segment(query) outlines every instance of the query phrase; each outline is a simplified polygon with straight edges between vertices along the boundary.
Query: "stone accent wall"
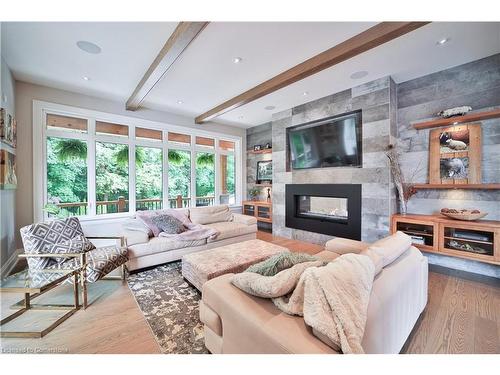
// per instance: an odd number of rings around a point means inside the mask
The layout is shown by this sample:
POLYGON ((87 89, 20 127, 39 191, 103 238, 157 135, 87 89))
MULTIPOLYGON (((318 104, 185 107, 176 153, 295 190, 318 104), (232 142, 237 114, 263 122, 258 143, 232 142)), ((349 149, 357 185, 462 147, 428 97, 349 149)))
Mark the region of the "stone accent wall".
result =
POLYGON ((396 127, 391 121, 394 117, 396 103, 395 96, 391 91, 395 89, 395 85, 391 78, 385 77, 314 101, 273 115, 272 127, 273 155, 273 234, 315 243, 323 244, 333 237, 285 227, 285 185, 292 183, 296 184, 315 183, 362 183, 362 241, 374 241, 389 234, 389 220, 394 208, 390 192, 391 186, 391 178, 384 150, 391 141, 396 127), (362 109, 363 132, 363 168, 328 168, 287 171, 286 160, 286 128, 327 117, 362 109))
MULTIPOLYGON (((420 172, 416 175, 415 182, 428 183, 428 164, 429 130, 414 130, 412 123, 432 119, 439 110, 469 104, 476 112, 500 107, 500 53, 486 58, 398 84, 388 77, 373 81, 276 114, 271 122, 248 130, 248 134, 256 139, 268 137, 272 132, 273 150, 273 234, 322 244, 332 237, 288 228, 284 226, 285 208, 284 186, 288 183, 362 183, 362 240, 371 241, 386 235, 389 230, 389 220, 392 213, 397 212, 397 202, 384 151, 388 143, 396 142, 402 151, 403 172, 411 173, 419 165, 420 172), (286 162, 286 128, 306 122, 351 111, 361 108, 363 115, 363 168, 334 168, 287 171, 286 162)), ((488 219, 500 220, 500 191, 437 190, 421 190, 409 202, 408 213, 433 214, 443 207, 465 208, 477 208, 489 212, 488 219)), ((482 168, 483 182, 500 183, 500 119, 482 120, 482 168)), ((500 277, 500 267, 472 261, 432 254, 427 254, 430 263, 496 277, 500 277)), ((257 162, 251 161, 250 165, 255 166, 257 162)), ((250 140, 249 144, 260 143, 250 140)))
MULTIPOLYGON (((474 111, 482 111, 500 107, 500 53, 486 58, 402 83, 397 86, 399 144, 403 153, 402 155, 403 170, 408 172, 414 170, 420 163, 421 171, 416 177, 415 182, 428 183, 429 130, 414 130, 412 124, 435 116, 440 110, 457 106, 470 105, 474 111)), ((476 208, 489 212, 487 219, 500 220, 500 191, 434 190, 421 190, 409 201, 408 212, 426 214, 437 213, 442 207, 461 208, 476 208)), ((484 183, 500 183, 500 118, 481 121, 482 135, 482 178, 484 183)))
MULTIPOLYGON (((415 182, 428 183, 429 130, 415 130, 411 124, 434 117, 440 110, 457 106, 470 105, 474 111, 482 111, 500 107, 500 53, 492 56, 402 83, 397 85, 398 114, 397 118, 399 145, 402 151, 403 171, 410 172, 420 163, 421 171, 416 177, 415 182)), ((408 213, 429 214, 437 213, 442 207, 461 208, 477 208, 489 213, 486 219, 500 220, 500 191, 446 190, 421 190, 409 200, 408 213)), ((500 118, 481 121, 482 135, 482 178, 484 183, 500 183, 500 118)), ((430 263, 496 277, 500 277, 500 267, 472 261, 432 254, 427 254, 430 263)))

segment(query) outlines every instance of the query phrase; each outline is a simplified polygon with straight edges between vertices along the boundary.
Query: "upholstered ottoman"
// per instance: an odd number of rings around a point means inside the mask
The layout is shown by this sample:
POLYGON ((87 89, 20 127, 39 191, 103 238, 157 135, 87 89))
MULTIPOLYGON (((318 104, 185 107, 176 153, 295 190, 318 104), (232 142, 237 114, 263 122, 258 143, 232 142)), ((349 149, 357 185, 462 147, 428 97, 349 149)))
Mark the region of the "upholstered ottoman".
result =
POLYGON ((221 275, 229 273, 238 273, 243 271, 251 265, 266 259, 273 255, 289 250, 285 248, 262 240, 255 239, 241 242, 185 255, 182 259, 182 274, 184 278, 201 291, 203 284, 207 281, 221 275))

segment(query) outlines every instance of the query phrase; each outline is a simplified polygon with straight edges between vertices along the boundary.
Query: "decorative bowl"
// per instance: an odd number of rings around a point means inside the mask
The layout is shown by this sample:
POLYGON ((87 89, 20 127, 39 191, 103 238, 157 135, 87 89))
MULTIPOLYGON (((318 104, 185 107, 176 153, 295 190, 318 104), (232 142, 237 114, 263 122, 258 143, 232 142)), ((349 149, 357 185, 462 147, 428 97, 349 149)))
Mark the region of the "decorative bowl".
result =
POLYGON ((442 216, 443 215, 457 220, 472 221, 480 219, 484 217, 489 214, 486 212, 481 212, 478 210, 468 210, 464 209, 460 210, 443 208, 441 211, 442 216))

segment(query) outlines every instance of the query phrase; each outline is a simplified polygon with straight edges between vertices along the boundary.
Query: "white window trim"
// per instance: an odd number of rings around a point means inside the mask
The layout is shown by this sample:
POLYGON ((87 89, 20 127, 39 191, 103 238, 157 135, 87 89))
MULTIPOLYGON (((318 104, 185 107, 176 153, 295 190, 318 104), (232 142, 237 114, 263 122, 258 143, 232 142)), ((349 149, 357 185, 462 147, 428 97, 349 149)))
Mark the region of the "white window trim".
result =
POLYGON ((42 221, 46 216, 43 209, 46 203, 47 172, 46 159, 46 138, 50 136, 86 140, 87 144, 88 155, 87 162, 88 173, 87 190, 89 206, 88 211, 90 215, 80 216, 81 220, 86 221, 130 217, 136 212, 135 165, 135 146, 153 147, 162 149, 163 155, 162 182, 163 189, 162 193, 163 207, 168 207, 168 149, 191 151, 191 197, 196 196, 196 183, 195 158, 196 152, 211 152, 215 154, 215 204, 219 204, 221 183, 219 179, 220 169, 219 162, 221 154, 234 155, 236 170, 235 183, 236 207, 241 205, 243 195, 242 146, 242 137, 195 129, 176 125, 98 111, 43 101, 33 100, 33 185, 34 221, 42 221), (95 141, 129 144, 129 212, 112 214, 96 215, 95 192, 95 141), (45 125, 47 113, 88 119, 87 133, 78 133, 47 129, 45 125), (129 137, 95 134, 95 121, 102 121, 121 124, 129 126, 129 137), (142 139, 135 139, 135 127, 158 130, 162 130, 162 141, 150 141, 142 139), (178 133, 191 135, 191 144, 179 145, 168 142, 168 131, 178 133), (215 139, 215 148, 200 147, 195 144, 195 136, 200 136, 215 139), (220 139, 235 142, 235 151, 220 150, 219 145, 220 139))

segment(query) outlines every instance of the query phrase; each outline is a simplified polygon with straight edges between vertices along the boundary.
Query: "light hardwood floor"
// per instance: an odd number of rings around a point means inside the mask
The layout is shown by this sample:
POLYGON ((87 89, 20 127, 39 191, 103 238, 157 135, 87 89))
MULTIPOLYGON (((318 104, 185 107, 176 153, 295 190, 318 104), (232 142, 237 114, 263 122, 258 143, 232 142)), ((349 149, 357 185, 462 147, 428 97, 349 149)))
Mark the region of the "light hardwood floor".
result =
MULTIPOLYGON (((436 272, 431 269, 429 273, 429 300, 426 308, 402 351, 404 353, 500 353, 500 282, 494 282, 490 279, 480 280, 471 279, 458 272, 445 274, 441 269, 436 272)), ((152 333, 127 286, 119 281, 102 281, 90 286, 90 305, 87 310, 78 312, 42 339, 1 339, 0 346, 3 352, 24 352, 28 351, 86 353, 159 353, 159 349, 152 333)), ((258 232, 258 238, 286 247, 293 251, 300 251, 313 254, 322 250, 321 246, 273 236, 265 232, 258 232)), ((11 303, 20 299, 19 295, 2 294, 2 317, 7 314, 8 307, 11 303)), ((17 323, 23 326, 45 324, 54 317, 47 316, 36 320, 27 315, 25 320, 17 323)), ((67 302, 69 296, 56 288, 52 295, 42 296, 54 302, 67 302)))

